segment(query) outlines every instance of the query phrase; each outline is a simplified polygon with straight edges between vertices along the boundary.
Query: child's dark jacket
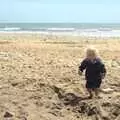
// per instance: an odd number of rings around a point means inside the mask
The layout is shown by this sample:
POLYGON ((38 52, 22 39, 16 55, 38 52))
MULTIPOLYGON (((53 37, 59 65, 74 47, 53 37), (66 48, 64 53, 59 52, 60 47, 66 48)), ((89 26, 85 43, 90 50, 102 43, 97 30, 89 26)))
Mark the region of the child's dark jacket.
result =
POLYGON ((99 80, 103 80, 101 79, 105 76, 106 72, 105 66, 101 60, 99 59, 101 58, 96 58, 93 60, 92 61, 86 58, 87 59, 85 59, 82 61, 80 67, 79 65, 79 69, 82 73, 85 69, 86 71, 85 72, 85 76, 87 81, 95 82, 96 81, 97 82, 99 80))

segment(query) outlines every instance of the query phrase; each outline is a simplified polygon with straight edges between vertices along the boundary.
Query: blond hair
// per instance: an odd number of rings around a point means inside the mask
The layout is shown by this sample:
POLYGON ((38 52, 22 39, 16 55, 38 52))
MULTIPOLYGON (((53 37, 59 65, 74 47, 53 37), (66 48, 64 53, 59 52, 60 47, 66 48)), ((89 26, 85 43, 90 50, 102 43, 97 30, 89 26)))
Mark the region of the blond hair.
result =
POLYGON ((86 52, 86 57, 90 59, 93 59, 97 57, 98 55, 98 51, 95 47, 91 46, 89 47, 87 47, 86 52))

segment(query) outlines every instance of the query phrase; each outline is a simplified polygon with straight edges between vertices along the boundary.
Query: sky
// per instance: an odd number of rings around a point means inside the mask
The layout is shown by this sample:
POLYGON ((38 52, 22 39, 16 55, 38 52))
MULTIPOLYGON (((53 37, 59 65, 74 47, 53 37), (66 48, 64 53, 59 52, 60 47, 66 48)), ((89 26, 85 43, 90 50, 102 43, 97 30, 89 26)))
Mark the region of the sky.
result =
POLYGON ((120 23, 120 0, 0 0, 0 22, 69 22, 90 23, 120 23))

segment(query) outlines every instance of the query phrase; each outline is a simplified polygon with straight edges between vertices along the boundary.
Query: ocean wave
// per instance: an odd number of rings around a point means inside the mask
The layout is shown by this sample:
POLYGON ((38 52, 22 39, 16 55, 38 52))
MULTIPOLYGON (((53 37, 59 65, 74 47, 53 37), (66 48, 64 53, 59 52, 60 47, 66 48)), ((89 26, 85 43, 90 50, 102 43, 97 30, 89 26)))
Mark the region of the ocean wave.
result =
POLYGON ((97 30, 102 31, 112 31, 114 29, 108 28, 103 28, 101 27, 97 30))
POLYGON ((1 31, 14 31, 21 30, 21 28, 17 27, 6 27, 4 28, 0 28, 1 31))
POLYGON ((45 30, 52 31, 75 31, 77 29, 73 28, 48 28, 45 30))
POLYGON ((76 28, 78 29, 74 28, 53 28, 55 27, 47 28, 27 28, 11 27, 6 27, 4 28, 0 28, 0 32, 3 33, 9 33, 7 32, 12 33, 33 33, 33 34, 35 33, 40 34, 38 33, 42 34, 46 34, 59 35, 67 35, 78 36, 93 37, 120 37, 120 29, 115 30, 117 29, 102 28, 92 29, 86 28, 88 29, 82 29, 78 28, 80 29, 76 28))
POLYGON ((50 32, 48 31, 53 32, 100 32, 98 31, 102 32, 100 31, 106 32, 113 31, 113 29, 109 28, 97 28, 95 29, 91 28, 85 28, 87 29, 83 28, 68 28, 70 27, 66 28, 60 27, 62 28, 58 27, 60 28, 55 27, 57 28, 53 27, 47 28, 27 28, 13 27, 6 27, 4 28, 0 28, 0 31, 46 31, 50 32))

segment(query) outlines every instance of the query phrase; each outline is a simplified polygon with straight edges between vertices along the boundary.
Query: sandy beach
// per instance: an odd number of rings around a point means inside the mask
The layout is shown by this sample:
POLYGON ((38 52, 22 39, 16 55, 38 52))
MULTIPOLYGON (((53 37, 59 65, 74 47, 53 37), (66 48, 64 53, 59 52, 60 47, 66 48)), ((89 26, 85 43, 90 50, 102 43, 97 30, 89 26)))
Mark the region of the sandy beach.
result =
POLYGON ((104 38, 72 36, 54 36, 50 35, 28 34, 6 34, 0 33, 0 120, 120 120, 120 38, 104 38), (84 75, 79 77, 78 72, 78 67, 81 61, 84 57, 84 49, 90 45, 95 46, 100 52, 100 56, 102 57, 107 69, 107 73, 106 77, 103 81, 101 88, 102 89, 101 96, 102 98, 98 100, 95 98, 91 100, 82 98, 88 95, 84 85, 85 84, 84 75))

